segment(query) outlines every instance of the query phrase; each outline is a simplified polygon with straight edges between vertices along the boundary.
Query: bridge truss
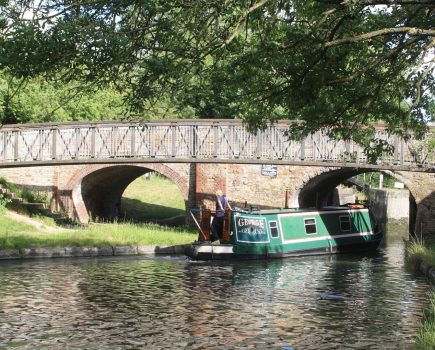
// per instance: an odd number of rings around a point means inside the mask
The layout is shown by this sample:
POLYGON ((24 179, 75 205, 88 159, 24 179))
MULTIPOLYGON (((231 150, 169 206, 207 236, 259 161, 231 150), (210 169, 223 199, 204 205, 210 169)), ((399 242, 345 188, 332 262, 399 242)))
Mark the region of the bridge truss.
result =
POLYGON ((66 164, 101 163, 167 162, 199 162, 310 165, 407 170, 431 172, 435 171, 435 152, 429 148, 429 140, 433 140, 433 128, 426 136, 425 140, 412 140, 406 141, 395 135, 390 135, 386 129, 381 126, 376 126, 376 137, 384 140, 394 147, 394 153, 382 155, 375 164, 369 162, 361 146, 351 141, 339 141, 328 138, 326 129, 310 135, 302 141, 291 141, 284 135, 290 123, 278 123, 269 126, 264 130, 252 135, 239 120, 164 120, 141 123, 107 122, 89 123, 31 124, 3 126, 0 130, 0 167, 66 164))

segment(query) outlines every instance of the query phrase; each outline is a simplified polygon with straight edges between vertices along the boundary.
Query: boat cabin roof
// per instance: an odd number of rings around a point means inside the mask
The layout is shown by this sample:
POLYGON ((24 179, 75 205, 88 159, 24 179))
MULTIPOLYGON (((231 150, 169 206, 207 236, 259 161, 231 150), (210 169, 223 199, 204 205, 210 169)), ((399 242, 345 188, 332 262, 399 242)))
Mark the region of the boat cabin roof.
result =
POLYGON ((341 206, 327 206, 320 208, 310 207, 312 208, 284 208, 262 209, 236 209, 233 211, 247 214, 260 215, 282 214, 285 213, 307 213, 323 211, 333 211, 351 209, 366 209, 366 207, 362 205, 358 205, 358 207, 352 207, 348 205, 341 206))

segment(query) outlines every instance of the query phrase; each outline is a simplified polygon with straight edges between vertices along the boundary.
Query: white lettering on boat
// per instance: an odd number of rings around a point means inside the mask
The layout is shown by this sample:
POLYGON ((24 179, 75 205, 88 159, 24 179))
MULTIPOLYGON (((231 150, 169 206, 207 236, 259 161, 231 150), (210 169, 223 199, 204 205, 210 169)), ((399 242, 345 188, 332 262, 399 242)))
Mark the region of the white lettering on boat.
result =
POLYGON ((265 229, 265 221, 263 218, 259 219, 255 218, 239 217, 237 220, 237 231, 240 233, 259 235, 266 235, 267 233, 265 229))
POLYGON ((238 225, 239 227, 250 226, 257 226, 263 229, 264 227, 264 220, 262 219, 244 218, 242 217, 238 219, 238 225))

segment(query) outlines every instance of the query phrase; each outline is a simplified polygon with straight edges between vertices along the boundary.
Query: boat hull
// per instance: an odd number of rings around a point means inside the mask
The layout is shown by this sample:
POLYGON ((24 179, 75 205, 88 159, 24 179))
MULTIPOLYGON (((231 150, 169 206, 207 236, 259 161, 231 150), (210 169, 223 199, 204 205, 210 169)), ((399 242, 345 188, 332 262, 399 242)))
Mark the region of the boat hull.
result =
POLYGON ((216 245, 209 243, 205 243, 193 244, 185 249, 185 254, 193 260, 234 260, 275 259, 305 256, 354 253, 374 251, 378 248, 383 236, 380 232, 379 234, 372 235, 371 239, 363 242, 336 246, 326 245, 317 248, 305 249, 297 249, 293 250, 289 249, 284 249, 278 252, 274 251, 270 251, 266 248, 261 252, 235 252, 233 244, 224 244, 216 245))

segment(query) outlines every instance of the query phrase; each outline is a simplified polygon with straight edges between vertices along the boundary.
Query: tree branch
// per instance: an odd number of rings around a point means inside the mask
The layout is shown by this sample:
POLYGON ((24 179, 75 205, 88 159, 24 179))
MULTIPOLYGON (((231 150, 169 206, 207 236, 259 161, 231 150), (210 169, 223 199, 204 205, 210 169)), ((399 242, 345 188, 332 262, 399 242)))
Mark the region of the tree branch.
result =
POLYGON ((227 45, 240 33, 243 23, 245 23, 246 19, 249 15, 251 13, 257 9, 258 8, 262 6, 267 2, 270 0, 260 0, 252 5, 251 7, 247 9, 239 19, 234 30, 232 34, 227 38, 222 46, 223 47, 227 45))
POLYGON ((363 69, 355 71, 351 76, 345 77, 333 80, 329 82, 329 85, 333 85, 342 83, 354 80, 359 77, 363 74, 376 67, 383 61, 391 58, 403 51, 405 48, 410 46, 417 42, 417 39, 411 39, 401 45, 399 45, 395 48, 386 54, 381 56, 369 63, 365 65, 363 69))
POLYGON ((424 47, 420 54, 420 58, 416 64, 415 65, 414 69, 407 75, 407 79, 410 79, 413 75, 417 73, 420 68, 424 65, 425 61, 425 60, 429 54, 429 50, 433 47, 435 46, 435 38, 434 38, 424 47))
POLYGON ((416 87, 417 91, 417 93, 416 97, 411 106, 411 108, 414 108, 418 106, 420 102, 422 93, 421 92, 423 83, 430 71, 431 73, 432 68, 434 65, 434 60, 432 60, 428 67, 425 69, 417 81, 416 87))
POLYGON ((431 29, 425 29, 410 27, 399 27, 397 28, 386 28, 374 31, 360 35, 329 41, 324 44, 325 47, 337 46, 339 45, 353 43, 370 39, 380 36, 386 35, 395 34, 405 33, 411 36, 435 36, 435 30, 431 29))
MULTIPOLYGON (((435 6, 434 0, 362 0, 358 1, 358 5, 366 6, 383 5, 391 6, 392 5, 422 5, 435 6)), ((316 0, 317 2, 327 4, 345 5, 353 2, 349 0, 316 0)))

